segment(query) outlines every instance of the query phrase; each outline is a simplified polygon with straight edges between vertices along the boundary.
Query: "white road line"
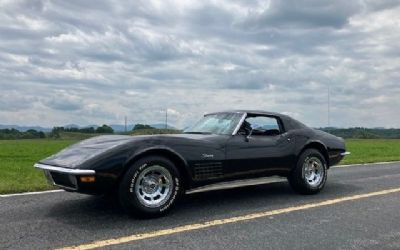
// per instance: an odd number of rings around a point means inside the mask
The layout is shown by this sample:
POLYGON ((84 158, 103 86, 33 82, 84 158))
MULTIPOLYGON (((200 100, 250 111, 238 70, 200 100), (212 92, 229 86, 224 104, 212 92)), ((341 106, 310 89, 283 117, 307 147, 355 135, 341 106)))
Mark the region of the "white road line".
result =
POLYGON ((400 163, 400 161, 391 161, 387 162, 383 162, 367 163, 354 164, 342 165, 338 165, 331 168, 338 168, 347 167, 358 166, 375 165, 380 165, 393 164, 400 163))
POLYGON ((30 192, 19 193, 9 194, 0 195, 0 198, 12 197, 17 196, 24 196, 29 195, 44 194, 49 193, 64 192, 64 190, 50 190, 46 191, 30 192))

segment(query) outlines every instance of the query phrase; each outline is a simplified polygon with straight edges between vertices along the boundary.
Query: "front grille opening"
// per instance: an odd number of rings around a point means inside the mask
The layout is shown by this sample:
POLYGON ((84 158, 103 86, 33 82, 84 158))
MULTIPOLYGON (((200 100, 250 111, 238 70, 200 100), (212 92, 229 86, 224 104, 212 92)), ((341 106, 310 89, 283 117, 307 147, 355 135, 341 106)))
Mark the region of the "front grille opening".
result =
POLYGON ((76 176, 63 173, 53 172, 51 172, 51 175, 53 180, 55 184, 59 186, 68 188, 73 189, 77 189, 77 181, 76 176))

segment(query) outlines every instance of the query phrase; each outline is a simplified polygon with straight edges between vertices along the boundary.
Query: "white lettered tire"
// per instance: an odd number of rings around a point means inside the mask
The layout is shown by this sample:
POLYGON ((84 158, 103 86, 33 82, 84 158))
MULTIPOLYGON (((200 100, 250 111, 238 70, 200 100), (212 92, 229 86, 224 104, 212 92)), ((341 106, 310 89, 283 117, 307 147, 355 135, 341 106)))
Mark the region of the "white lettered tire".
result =
POLYGON ((156 217, 164 215, 174 206, 179 199, 183 191, 181 184, 181 179, 179 171, 169 159, 159 156, 149 156, 140 159, 129 168, 123 177, 119 187, 119 199, 122 206, 125 210, 135 216, 142 217, 156 217))
POLYGON ((325 159, 323 155, 316 149, 311 148, 307 149, 300 155, 296 165, 289 176, 288 175, 288 180, 292 188, 297 192, 303 194, 315 194, 321 191, 325 185, 327 178, 327 164, 325 159))

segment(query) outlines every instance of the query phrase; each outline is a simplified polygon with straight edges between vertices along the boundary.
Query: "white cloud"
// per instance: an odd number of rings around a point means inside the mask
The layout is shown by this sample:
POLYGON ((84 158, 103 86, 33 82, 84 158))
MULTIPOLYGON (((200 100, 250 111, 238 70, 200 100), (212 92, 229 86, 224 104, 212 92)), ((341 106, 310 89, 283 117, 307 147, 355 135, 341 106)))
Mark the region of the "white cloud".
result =
POLYGON ((331 126, 377 126, 400 127, 398 112, 400 105, 400 45, 399 1, 377 1, 368 0, 327 2, 315 0, 293 1, 224 0, 188 1, 65 1, 0 1, 0 123, 15 124, 32 124, 49 126, 76 123, 83 125, 97 123, 122 123, 125 115, 133 122, 150 123, 164 122, 164 115, 159 111, 168 108, 170 122, 182 128, 207 112, 230 109, 262 109, 287 113, 313 126, 327 126, 327 85, 331 90, 331 126))

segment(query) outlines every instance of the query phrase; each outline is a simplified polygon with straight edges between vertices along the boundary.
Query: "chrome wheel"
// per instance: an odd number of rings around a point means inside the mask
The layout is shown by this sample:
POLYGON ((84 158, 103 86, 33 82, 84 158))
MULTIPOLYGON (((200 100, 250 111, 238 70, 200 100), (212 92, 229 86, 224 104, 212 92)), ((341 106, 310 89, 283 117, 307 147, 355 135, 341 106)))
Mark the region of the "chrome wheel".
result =
POLYGON ((147 207, 158 207, 163 205, 167 202, 171 195, 173 187, 173 181, 172 176, 168 170, 164 166, 154 165, 144 169, 139 175, 135 185, 135 193, 140 203, 147 207))
POLYGON ((319 158, 315 157, 309 157, 311 158, 307 158, 303 166, 304 177, 309 186, 314 187, 318 187, 316 186, 320 185, 323 180, 324 176, 324 168, 323 164, 319 158))

